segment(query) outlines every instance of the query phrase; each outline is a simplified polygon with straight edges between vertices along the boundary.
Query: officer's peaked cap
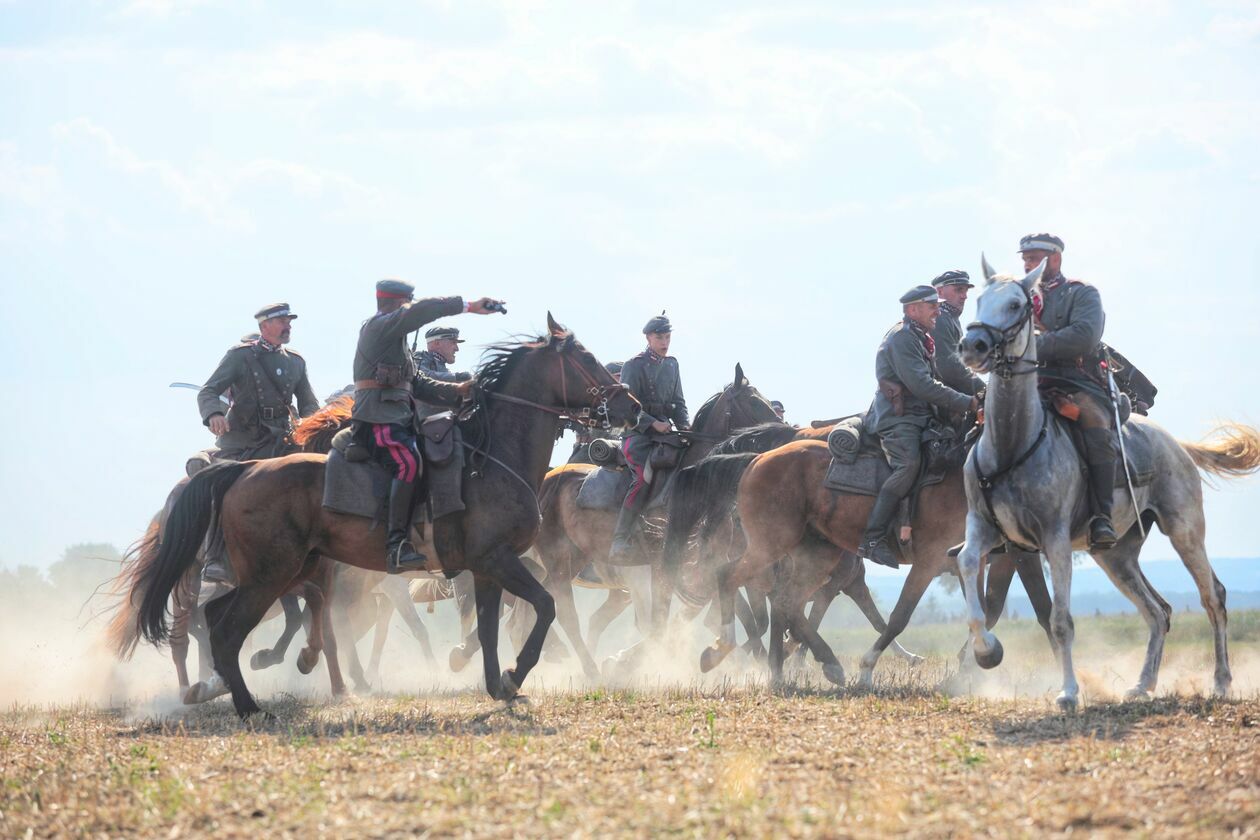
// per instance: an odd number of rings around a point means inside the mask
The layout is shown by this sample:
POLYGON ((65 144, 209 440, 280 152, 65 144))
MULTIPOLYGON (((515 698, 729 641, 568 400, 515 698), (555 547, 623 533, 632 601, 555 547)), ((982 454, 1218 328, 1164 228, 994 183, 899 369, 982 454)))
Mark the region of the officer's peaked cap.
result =
POLYGON ((435 326, 425 332, 425 340, 444 339, 451 339, 459 343, 464 343, 464 340, 458 338, 460 334, 458 328, 447 326, 435 326))
POLYGON ((292 319, 298 316, 291 311, 288 303, 274 303, 263 307, 255 313, 255 318, 259 323, 272 318, 284 317, 292 319))
POLYGON ((394 279, 384 279, 376 282, 376 295, 378 299, 399 299, 410 300, 414 295, 414 285, 405 281, 394 279))
POLYGON ((966 271, 958 270, 950 270, 941 274, 932 280, 931 285, 939 289, 944 286, 959 285, 971 288, 975 286, 970 281, 969 275, 966 271))
POLYGON ((914 287, 901 296, 900 303, 904 305, 921 302, 935 303, 940 301, 935 287, 930 285, 919 285, 914 287))
POLYGON ((1028 234, 1020 239, 1019 252, 1034 250, 1040 250, 1055 253, 1063 253, 1065 245, 1062 239, 1055 235, 1047 233, 1028 234))

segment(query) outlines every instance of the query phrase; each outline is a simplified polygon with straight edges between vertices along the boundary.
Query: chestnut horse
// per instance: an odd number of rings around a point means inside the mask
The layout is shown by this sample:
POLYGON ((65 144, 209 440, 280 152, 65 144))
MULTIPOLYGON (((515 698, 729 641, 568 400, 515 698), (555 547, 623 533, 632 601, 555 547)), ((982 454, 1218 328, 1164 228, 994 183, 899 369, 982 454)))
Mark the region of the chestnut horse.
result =
MULTIPOLYGON (((639 631, 646 636, 651 620, 653 575, 659 557, 654 550, 644 550, 639 565, 612 565, 607 562, 619 510, 595 510, 578 507, 577 496, 584 478, 600 468, 594 464, 567 464, 547 472, 539 498, 543 520, 536 548, 546 571, 546 586, 556 600, 558 621, 588 677, 596 677, 600 673, 582 636, 572 592, 573 581, 589 563, 594 563, 603 581, 629 590, 639 631)), ((708 450, 740 429, 772 421, 788 429, 778 419, 769 403, 745 376, 741 365, 736 364, 733 382, 707 400, 696 412, 688 446, 678 470, 700 460, 708 450)))
MULTIPOLYGON (((421 550, 438 556, 447 570, 473 572, 487 692, 494 698, 513 699, 536 662, 555 612, 553 599, 529 573, 518 556, 533 543, 539 525, 537 494, 563 417, 597 415, 606 424, 624 428, 639 414, 639 404, 566 329, 548 316, 549 334, 533 342, 495 347, 475 377, 478 411, 459 425, 470 454, 463 491, 466 511, 441 517, 426 536, 421 550), (499 673, 497 646, 499 604, 504 588, 533 605, 537 619, 514 668, 499 673)), ((385 570, 385 531, 368 518, 335 513, 322 506, 326 455, 298 454, 265 461, 217 464, 195 475, 174 507, 156 563, 132 590, 141 603, 137 622, 144 638, 157 645, 168 636, 166 602, 185 571, 193 564, 215 507, 240 586, 206 605, 215 669, 230 687, 236 711, 242 718, 261 710, 245 685, 238 659, 243 640, 278 596, 314 571, 321 555, 373 571, 385 570)))
MULTIPOLYGON (((783 658, 783 629, 789 629, 823 665, 824 675, 835 684, 844 684, 844 672, 834 653, 804 615, 804 602, 828 580, 842 551, 855 552, 875 497, 830 491, 822 484, 831 459, 826 442, 796 441, 756 457, 743 474, 737 491, 737 507, 748 544, 743 556, 717 570, 722 627, 718 640, 701 655, 701 670, 712 670, 734 647, 734 597, 737 588, 765 575, 785 556, 792 556, 772 596, 770 668, 776 680, 781 676, 783 658)), ((893 549, 912 567, 885 629, 861 662, 861 682, 869 686, 879 654, 901 633, 930 581, 953 565, 946 551, 962 540, 967 509, 961 461, 949 470, 942 482, 919 492, 911 546, 893 549)), ((1037 554, 1012 554, 1005 562, 1014 563, 1048 637, 1050 598, 1037 554)), ((1001 612, 1001 603, 987 611, 991 624, 1001 612)))

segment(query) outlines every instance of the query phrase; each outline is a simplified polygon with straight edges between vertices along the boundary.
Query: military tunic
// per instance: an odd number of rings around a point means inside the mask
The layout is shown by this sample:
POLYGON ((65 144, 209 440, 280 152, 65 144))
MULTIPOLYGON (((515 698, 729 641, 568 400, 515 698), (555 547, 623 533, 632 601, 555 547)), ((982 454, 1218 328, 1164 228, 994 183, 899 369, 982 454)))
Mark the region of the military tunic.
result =
POLYGON ((976 395, 984 386, 984 380, 970 371, 960 358, 959 347, 963 331, 960 321, 961 311, 942 301, 935 328, 932 333, 936 354, 935 361, 940 380, 950 388, 970 396, 976 395))
POLYGON ((939 379, 935 364, 934 341, 919 325, 907 318, 887 333, 876 355, 876 376, 879 381, 895 383, 903 388, 903 406, 901 415, 896 414, 893 404, 882 388, 878 390, 866 420, 868 430, 878 435, 893 471, 884 488, 903 498, 911 489, 919 471, 922 433, 937 413, 958 414, 970 410, 971 396, 944 385, 939 379))
POLYGON ((652 423, 656 421, 671 421, 676 429, 690 429, 689 416, 682 389, 678 360, 673 357, 657 357, 648 349, 624 363, 620 380, 640 402, 642 410, 635 426, 624 434, 622 449, 628 464, 634 473, 635 478, 625 500, 625 508, 639 510, 647 501, 645 468, 653 445, 652 423))
POLYGON ((260 340, 242 342, 230 348, 197 396, 202 423, 208 425, 213 414, 225 414, 231 429, 216 440, 220 451, 216 457, 232 460, 244 460, 285 454, 287 440, 292 430, 293 402, 297 402, 296 415, 304 418, 320 408, 308 379, 305 360, 298 354, 283 347, 271 348, 260 340), (219 396, 230 390, 233 402, 230 408, 226 407, 219 396))
POLYGON ((450 370, 446 361, 440 354, 426 349, 415 354, 415 362, 418 369, 423 371, 430 377, 437 380, 449 382, 461 382, 471 380, 471 374, 467 372, 456 372, 450 370))
POLYGON ((407 345, 406 336, 429 322, 463 312, 463 300, 459 297, 421 299, 388 313, 379 313, 365 322, 361 328, 353 369, 355 382, 374 381, 380 366, 397 367, 396 385, 384 388, 356 388, 352 419, 370 424, 398 424, 406 426, 413 424, 415 415, 412 403, 413 387, 418 388, 416 396, 427 401, 458 401, 458 392, 454 383, 435 382, 426 375, 417 385, 417 365, 407 345))
POLYGON ((1105 317, 1098 289, 1079 280, 1067 280, 1061 275, 1041 285, 1041 310, 1037 320, 1041 329, 1037 337, 1037 359, 1045 366, 1039 378, 1041 386, 1066 391, 1082 391, 1110 406, 1109 394, 1099 375, 1095 376, 1105 322, 1105 317))

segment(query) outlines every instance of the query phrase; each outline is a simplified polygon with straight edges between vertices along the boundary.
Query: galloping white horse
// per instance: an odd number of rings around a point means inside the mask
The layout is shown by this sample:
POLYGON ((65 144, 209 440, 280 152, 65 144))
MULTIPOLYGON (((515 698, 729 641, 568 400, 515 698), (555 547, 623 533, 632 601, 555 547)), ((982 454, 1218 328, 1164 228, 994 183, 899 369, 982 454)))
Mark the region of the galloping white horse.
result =
MULTIPOLYGON (((970 325, 961 343, 962 360, 977 372, 990 372, 983 434, 967 460, 965 474, 968 508, 965 544, 958 558, 977 664, 990 669, 1002 660, 1002 645, 987 629, 977 586, 982 556, 1007 541, 1043 552, 1049 561, 1053 589, 1052 630, 1058 645, 1064 683, 1056 702, 1065 711, 1076 710, 1079 690, 1072 662, 1073 626, 1069 611, 1073 548, 1088 548, 1086 480, 1067 426, 1057 417, 1049 416, 1038 393, 1033 297, 1046 263, 1021 278, 998 276, 982 257, 986 286, 977 302, 977 321, 970 325)), ((1125 441, 1132 452, 1136 442, 1153 455, 1152 481, 1136 488, 1133 500, 1125 488, 1116 499, 1114 524, 1122 539, 1110 550, 1090 552, 1118 589, 1135 604, 1150 629, 1144 668, 1127 697, 1143 697, 1155 689, 1171 612, 1140 571, 1137 557, 1152 522, 1167 535, 1195 582, 1213 629, 1215 652, 1215 692, 1227 695, 1231 682, 1226 639, 1225 590, 1213 572, 1205 550, 1201 478, 1195 467, 1215 475, 1239 476, 1260 470, 1260 432, 1235 424, 1216 430, 1224 436, 1208 444, 1182 443, 1145 417, 1135 416, 1127 421, 1125 441)))

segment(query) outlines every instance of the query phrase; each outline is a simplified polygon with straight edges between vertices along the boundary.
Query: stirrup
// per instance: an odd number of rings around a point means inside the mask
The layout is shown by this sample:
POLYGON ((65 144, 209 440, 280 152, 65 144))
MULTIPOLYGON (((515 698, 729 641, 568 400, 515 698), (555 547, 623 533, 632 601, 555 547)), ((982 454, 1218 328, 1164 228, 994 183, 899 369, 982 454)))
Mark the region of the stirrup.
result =
POLYGON ((1088 527, 1089 529, 1090 549, 1107 550, 1112 548, 1119 542, 1119 535, 1115 530, 1114 526, 1109 517, 1098 515, 1090 519, 1088 527), (1105 525, 1110 531, 1112 536, 1109 538, 1105 537, 1100 540, 1095 540, 1095 525, 1099 523, 1105 525))
POLYGON ((894 568, 900 568, 897 560, 888 546, 886 536, 877 539, 864 541, 857 553, 864 558, 878 564, 894 568))
POLYGON ((431 569, 429 560, 426 555, 415 550, 409 540, 404 540, 387 552, 386 565, 386 573, 391 574, 397 574, 413 571, 443 571, 439 561, 437 570, 431 569))

